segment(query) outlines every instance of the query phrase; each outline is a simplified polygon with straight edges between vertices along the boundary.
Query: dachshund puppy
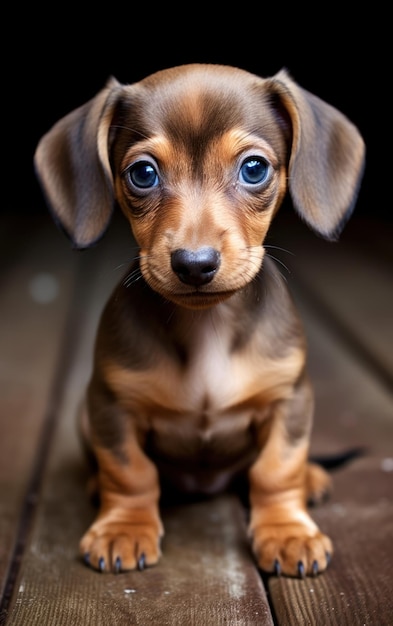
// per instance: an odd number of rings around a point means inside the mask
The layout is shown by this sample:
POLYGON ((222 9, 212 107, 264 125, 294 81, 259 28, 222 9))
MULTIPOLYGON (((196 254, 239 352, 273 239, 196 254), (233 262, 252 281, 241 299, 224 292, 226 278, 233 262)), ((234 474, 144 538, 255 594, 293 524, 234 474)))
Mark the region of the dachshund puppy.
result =
POLYGON ((249 534, 258 567, 267 572, 296 576, 315 575, 326 569, 333 551, 331 540, 322 533, 307 511, 307 500, 321 498, 331 481, 322 468, 308 461, 314 399, 306 373, 306 349, 302 328, 281 275, 262 247, 270 224, 287 194, 300 217, 318 234, 328 239, 337 238, 355 203, 364 165, 364 143, 356 127, 339 111, 297 85, 285 69, 266 80, 241 69, 221 65, 193 64, 162 70, 135 84, 123 85, 112 78, 97 96, 56 123, 40 141, 35 156, 35 167, 54 217, 78 249, 96 243, 105 232, 116 204, 128 219, 139 253, 104 308, 96 342, 93 374, 87 390, 88 423, 84 428, 97 462, 100 508, 96 519, 80 541, 80 553, 91 567, 103 572, 130 570, 158 563, 163 528, 159 508, 163 483, 190 493, 213 494, 226 488, 238 474, 247 475, 250 507, 249 534))

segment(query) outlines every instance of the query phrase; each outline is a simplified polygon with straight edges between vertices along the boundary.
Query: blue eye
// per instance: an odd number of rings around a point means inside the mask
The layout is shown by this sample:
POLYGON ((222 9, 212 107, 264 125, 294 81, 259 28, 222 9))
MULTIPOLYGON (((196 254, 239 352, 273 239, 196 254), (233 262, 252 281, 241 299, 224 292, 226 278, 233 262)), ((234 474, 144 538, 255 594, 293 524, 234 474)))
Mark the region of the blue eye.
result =
POLYGON ((241 166, 239 176, 241 182, 252 185, 256 185, 261 183, 265 181, 268 175, 269 171, 269 165, 267 161, 261 157, 251 156, 244 160, 241 166))
POLYGON ((142 189, 149 189, 158 185, 159 179, 157 172, 155 168, 150 162, 146 161, 138 161, 129 168, 126 173, 126 179, 132 183, 136 187, 142 189))

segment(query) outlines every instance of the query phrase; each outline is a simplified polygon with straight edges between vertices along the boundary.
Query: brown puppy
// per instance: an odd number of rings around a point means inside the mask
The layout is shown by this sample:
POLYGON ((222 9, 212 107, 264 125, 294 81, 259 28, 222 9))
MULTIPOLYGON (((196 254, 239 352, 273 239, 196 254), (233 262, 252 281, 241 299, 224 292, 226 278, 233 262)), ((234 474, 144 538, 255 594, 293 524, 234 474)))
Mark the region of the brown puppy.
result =
POLYGON ((224 489, 238 472, 248 472, 251 513, 249 529, 258 566, 268 572, 299 576, 323 572, 333 551, 330 539, 321 532, 307 512, 307 498, 320 496, 328 487, 330 480, 320 467, 307 462, 314 401, 307 378, 305 344, 300 324, 278 270, 265 253, 263 243, 270 224, 287 192, 296 210, 312 229, 328 239, 336 236, 352 210, 363 170, 364 145, 358 130, 340 112, 298 86, 284 70, 267 80, 233 67, 195 64, 161 71, 136 84, 124 86, 112 79, 96 97, 58 122, 40 141, 35 157, 36 169, 55 216, 77 247, 87 247, 102 237, 117 203, 129 221, 140 252, 105 308, 98 333, 93 374, 88 391, 89 439, 98 463, 99 515, 79 544, 86 562, 100 571, 121 571, 154 564, 159 558, 163 529, 159 514, 160 480, 187 491, 209 493, 224 489))

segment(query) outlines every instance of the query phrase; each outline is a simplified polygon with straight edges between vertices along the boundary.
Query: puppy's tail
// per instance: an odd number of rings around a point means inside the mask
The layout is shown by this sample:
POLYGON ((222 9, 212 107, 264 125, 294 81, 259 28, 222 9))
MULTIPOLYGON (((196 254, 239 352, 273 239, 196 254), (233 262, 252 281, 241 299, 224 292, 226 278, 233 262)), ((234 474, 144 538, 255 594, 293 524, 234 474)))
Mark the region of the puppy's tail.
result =
POLYGON ((335 454, 329 455, 315 456, 310 458, 310 461, 317 464, 321 466, 326 470, 332 470, 337 469, 345 465, 353 460, 364 456, 368 453, 368 449, 364 446, 360 446, 351 448, 335 454))

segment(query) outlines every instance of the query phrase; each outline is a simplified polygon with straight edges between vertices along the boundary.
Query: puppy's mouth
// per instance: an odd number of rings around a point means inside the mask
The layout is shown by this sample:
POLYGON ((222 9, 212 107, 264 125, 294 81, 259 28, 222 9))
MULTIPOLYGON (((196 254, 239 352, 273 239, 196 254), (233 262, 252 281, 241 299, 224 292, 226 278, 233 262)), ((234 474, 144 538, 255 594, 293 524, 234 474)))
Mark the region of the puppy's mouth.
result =
POLYGON ((229 298, 245 285, 237 284, 228 288, 209 285, 203 285, 195 286, 183 284, 179 281, 167 281, 159 280, 155 274, 146 271, 142 273, 148 285, 164 299, 175 304, 186 308, 199 309, 211 307, 229 298))
POLYGON ((166 294, 165 297, 176 304, 188 308, 197 309, 208 308, 226 300, 234 294, 238 290, 234 289, 235 290, 219 291, 203 291, 197 290, 185 293, 174 293, 166 294))

